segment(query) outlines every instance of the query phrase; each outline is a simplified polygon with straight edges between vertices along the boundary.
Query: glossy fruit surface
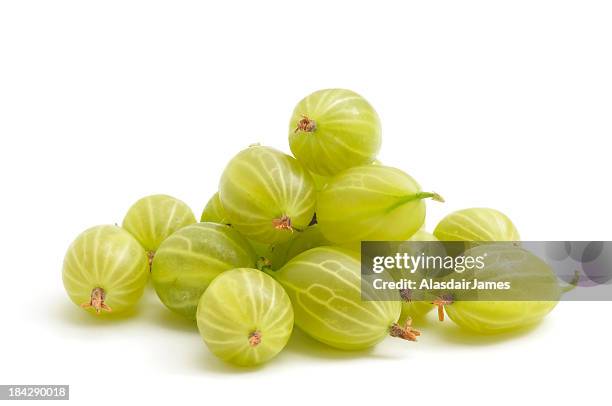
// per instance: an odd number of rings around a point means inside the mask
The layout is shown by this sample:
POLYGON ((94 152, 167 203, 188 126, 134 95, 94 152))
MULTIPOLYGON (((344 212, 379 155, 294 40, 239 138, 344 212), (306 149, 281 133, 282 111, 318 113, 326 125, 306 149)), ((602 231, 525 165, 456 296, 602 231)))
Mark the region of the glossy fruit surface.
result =
POLYGON ((226 225, 211 223, 198 223, 183 228, 176 232, 165 240, 157 251, 153 263, 151 275, 154 287, 160 299, 169 309, 190 319, 195 319, 197 304, 201 295, 216 276, 223 272, 234 268, 255 266, 256 256, 248 242, 234 229, 226 225))
POLYGON ((315 189, 312 179, 305 169, 293 158, 272 148, 256 145, 243 150, 230 161, 222 175, 219 188, 220 201, 232 225, 246 237, 266 244, 276 244, 289 240, 292 236, 294 231, 306 228, 314 215, 315 201, 315 189))
MULTIPOLYGON (((371 347, 388 335, 396 335, 397 323, 400 316, 401 308, 399 293, 390 291, 380 292, 371 289, 364 292, 365 297, 379 300, 363 301, 359 256, 355 253, 346 249, 331 247, 318 247, 304 252, 289 261, 285 266, 275 273, 275 277, 283 286, 291 299, 294 309, 296 324, 304 331, 317 340, 339 349, 354 350, 371 347)), ((405 331, 407 340, 413 331, 409 329, 405 331)))
POLYGON ((204 341, 213 354, 228 362, 243 366, 252 366, 266 362, 278 354, 285 346, 291 334, 294 320, 293 310, 289 298, 281 286, 273 278, 258 270, 241 268, 225 272, 214 279, 199 301, 197 312, 197 322, 200 333, 204 341))
POLYGON ((432 198, 442 202, 442 197, 434 193, 423 192, 417 182, 411 177, 398 169, 380 165, 368 165, 348 169, 331 179, 318 195, 317 219, 323 235, 330 241, 340 244, 354 241, 379 240, 398 241, 408 239, 422 227, 425 217, 425 203, 423 199, 432 198))
POLYGON ((451 303, 444 305, 448 317, 461 327, 480 334, 491 334, 508 332, 533 325, 542 320, 556 305, 561 295, 561 290, 558 279, 550 267, 538 257, 517 246, 483 245, 471 249, 465 252, 466 256, 476 257, 485 255, 485 265, 483 270, 474 271, 468 278, 474 277, 481 281, 500 282, 510 282, 512 290, 518 294, 539 299, 544 298, 548 300, 511 300, 505 301, 495 300, 500 294, 493 290, 479 290, 478 295, 478 300, 473 300, 472 292, 467 300, 463 300, 461 291, 453 295, 451 303))
POLYGON ((327 176, 334 175, 351 167, 369 164, 375 159, 381 144, 381 130, 380 123, 377 113, 365 99, 356 93, 349 90, 339 89, 328 89, 315 92, 301 100, 295 108, 290 121, 289 132, 289 141, 292 152, 310 171, 319 175, 327 176))
POLYGON ((110 225, 103 225, 91 228, 80 234, 69 247, 64 260, 63 269, 63 280, 64 286, 71 300, 76 304, 92 312, 100 313, 120 313, 133 307, 141 297, 148 277, 148 263, 146 253, 139 243, 131 234, 119 227, 110 225))
POLYGON ((435 229, 434 234, 440 241, 519 241, 520 237, 518 231, 510 219, 504 214, 494 209, 486 208, 470 208, 453 212, 442 219, 435 229))
POLYGON ((229 225, 230 223, 229 219, 222 205, 219 197, 219 193, 217 192, 210 198, 205 207, 201 215, 200 222, 209 222, 229 225))
POLYGON ((196 219, 191 209, 182 201, 171 196, 158 194, 145 197, 139 200, 130 207, 123 221, 122 227, 133 235, 148 252, 154 253, 165 239, 177 230, 185 226, 195 223, 196 219))

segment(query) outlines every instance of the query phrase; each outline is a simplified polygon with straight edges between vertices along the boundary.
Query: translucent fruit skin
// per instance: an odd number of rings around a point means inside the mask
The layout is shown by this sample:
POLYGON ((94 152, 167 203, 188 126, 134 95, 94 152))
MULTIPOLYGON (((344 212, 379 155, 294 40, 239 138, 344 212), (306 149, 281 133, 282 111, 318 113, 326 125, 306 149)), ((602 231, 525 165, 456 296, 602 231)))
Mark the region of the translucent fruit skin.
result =
POLYGON ((351 167, 369 164, 374 160, 381 146, 381 129, 379 117, 371 105, 362 97, 353 91, 342 89, 327 89, 314 92, 300 101, 294 109, 289 126, 289 140, 291 151, 311 172, 325 176, 331 176, 351 167), (304 117, 314 121, 315 127, 309 131, 298 128, 304 117))
POLYGON ((396 241, 409 239, 423 225, 426 210, 424 201, 420 199, 403 202, 421 191, 420 187, 414 179, 399 169, 378 165, 367 165, 349 169, 332 178, 318 195, 317 218, 323 234, 330 241, 339 244, 355 241, 377 240, 396 241))
POLYGON ((520 236, 518 231, 510 219, 504 214, 494 209, 486 208, 469 208, 453 212, 443 218, 434 230, 434 234, 440 241, 520 241, 520 236))
MULTIPOLYGON (((63 280, 64 286, 70 298, 75 304, 80 306, 91 301, 92 291, 97 288, 103 288, 105 295, 105 304, 109 306, 113 314, 123 312, 133 307, 141 297, 148 278, 148 261, 145 251, 138 242, 131 234, 119 227, 111 225, 102 225, 88 229, 79 235, 70 246, 66 254, 63 265, 63 280)), ((86 308, 90 312, 95 312, 94 308, 86 308)), ((99 315, 105 315, 109 312, 103 311, 99 315)))
MULTIPOLYGON (((289 296, 294 308, 296 324, 304 331, 317 340, 334 347, 345 350, 355 350, 368 348, 376 344, 389 334, 389 328, 399 319, 401 310, 399 295, 390 297, 385 301, 363 301, 361 297, 362 290, 359 254, 346 249, 331 247, 317 247, 299 254, 273 275, 282 284, 289 296)), ((373 296, 377 292, 368 292, 373 296)))
POLYGON ((178 229, 196 222, 196 218, 189 206, 180 200, 170 196, 161 194, 148 196, 141 199, 131 206, 124 219, 122 226, 134 236, 147 251, 151 252, 155 252, 163 241, 178 229))
POLYGON ((278 354, 285 346, 292 332, 294 320, 293 310, 289 298, 281 286, 273 278, 258 270, 244 268, 231 270, 223 273, 212 282, 199 301, 197 312, 197 323, 201 336, 212 353, 225 361, 242 366, 252 366, 266 362, 278 354), (250 340, 256 331, 260 337, 260 342, 255 345, 250 340))
POLYGON ((219 193, 217 192, 210 198, 205 207, 202 213, 200 221, 203 222, 210 222, 229 225, 230 221, 222 205, 219 197, 219 193))
POLYGON ((293 234, 292 228, 303 229, 308 226, 314 214, 315 202, 315 191, 314 184, 308 172, 293 158, 272 148, 261 146, 251 146, 238 154, 229 162, 222 175, 219 187, 219 197, 231 224, 246 237, 266 244, 276 244, 289 240, 293 234), (276 222, 285 217, 290 219, 289 227, 280 227, 276 222))
POLYGON ((195 319, 198 302, 201 295, 216 276, 225 271, 240 267, 255 267, 256 256, 248 242, 234 229, 226 225, 211 223, 199 223, 182 228, 164 241, 158 250, 153 261, 151 276, 155 290, 160 299, 169 309, 189 319, 195 319))
POLYGON ((533 296, 556 298, 556 300, 544 301, 501 301, 487 300, 486 294, 495 295, 493 291, 485 291, 479 292, 480 301, 461 300, 460 296, 454 298, 454 302, 445 306, 446 313, 456 324, 463 328, 479 334, 494 334, 508 332, 533 325, 539 322, 557 305, 561 292, 557 277, 547 264, 538 257, 519 247, 511 246, 485 246, 474 247, 465 252, 466 256, 480 257, 486 252, 484 269, 476 272, 471 276, 483 281, 511 282, 513 290, 523 292, 536 289, 539 291, 533 296))

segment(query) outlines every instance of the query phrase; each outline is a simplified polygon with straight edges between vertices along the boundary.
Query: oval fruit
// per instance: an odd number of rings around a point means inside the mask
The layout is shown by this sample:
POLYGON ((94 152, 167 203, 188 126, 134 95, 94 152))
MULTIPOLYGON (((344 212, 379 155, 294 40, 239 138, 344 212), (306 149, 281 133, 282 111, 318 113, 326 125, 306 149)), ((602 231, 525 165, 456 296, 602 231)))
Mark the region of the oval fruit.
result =
POLYGON ((234 229, 226 225, 211 223, 198 223, 183 228, 176 232, 164 241, 158 250, 153 261, 151 276, 155 290, 160 299, 169 309, 190 319, 195 319, 197 306, 199 298, 216 276, 225 271, 240 267, 255 267, 256 256, 248 242, 234 229))
POLYGON ((131 234, 119 227, 110 225, 103 225, 90 228, 79 235, 70 246, 65 257, 63 267, 63 280, 64 286, 71 300, 76 304, 98 314, 106 312, 121 313, 133 307, 141 297, 148 277, 148 262, 146 254, 143 248, 131 234))
POLYGON ((342 89, 327 89, 315 92, 302 99, 295 108, 290 121, 289 140, 291 150, 298 160, 304 164, 311 172, 325 176, 331 176, 351 167, 369 164, 375 159, 381 145, 381 129, 379 117, 370 104, 362 97, 353 91, 342 89))
MULTIPOLYGON (((362 300, 362 290, 359 254, 346 249, 331 247, 317 247, 299 254, 273 275, 283 285, 293 304, 296 324, 304 331, 317 340, 334 347, 347 350, 356 350, 371 347, 389 335, 415 341, 419 333, 407 326, 401 327, 397 325, 401 310, 399 292, 378 292, 371 289, 363 293, 373 300, 362 300)), ((372 285, 364 283, 364 288, 372 285)))
POLYGON ((332 178, 318 195, 317 220, 323 234, 329 241, 339 244, 355 241, 377 240, 390 241, 399 241, 408 239, 423 226, 425 216, 425 206, 424 199, 429 198, 439 201, 444 200, 435 193, 423 192, 417 182, 410 176, 398 169, 380 165, 368 165, 348 169, 332 178))
POLYGON ((230 161, 222 175, 219 188, 220 201, 232 225, 246 237, 263 243, 275 244, 290 240, 295 229, 301 230, 308 226, 314 215, 315 201, 315 189, 312 179, 305 169, 293 158, 272 148, 255 145, 243 150, 230 161))
POLYGON ((228 362, 243 366, 252 366, 266 362, 277 355, 285 346, 292 332, 294 318, 291 303, 283 288, 272 278, 257 269, 231 269, 214 279, 199 301, 197 312, 197 322, 200 333, 204 341, 213 354, 228 362))

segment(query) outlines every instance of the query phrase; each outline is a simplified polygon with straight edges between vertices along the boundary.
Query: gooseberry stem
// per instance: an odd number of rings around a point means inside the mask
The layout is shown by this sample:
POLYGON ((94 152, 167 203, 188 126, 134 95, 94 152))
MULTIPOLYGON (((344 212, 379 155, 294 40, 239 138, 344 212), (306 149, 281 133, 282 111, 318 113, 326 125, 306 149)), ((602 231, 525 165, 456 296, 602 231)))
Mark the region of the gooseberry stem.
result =
POLYGON ((404 196, 399 199, 396 203, 389 207, 387 211, 389 212, 400 206, 413 201, 426 199, 430 198, 435 201, 439 202, 443 202, 445 201, 442 196, 434 192, 418 192, 413 194, 404 196))
POLYGON ((302 119, 298 121, 296 129, 295 128, 294 133, 297 133, 298 131, 309 132, 314 132, 316 129, 316 122, 313 120, 304 115, 302 115, 302 119))
POLYGON ((82 304, 81 307, 86 308, 95 308, 96 314, 100 314, 101 310, 104 310, 111 313, 112 309, 104 303, 105 299, 105 290, 99 287, 97 287, 92 290, 91 294, 90 301, 82 304))
POLYGON ((453 303, 453 300, 448 298, 447 298, 442 297, 437 299, 432 302, 433 305, 437 306, 438 317, 439 321, 444 321, 445 317, 444 311, 444 307, 453 303))
POLYGON ((155 251, 150 250, 152 251, 147 251, 147 255, 149 267, 149 271, 151 272, 152 268, 152 266, 155 254, 155 251))
POLYGON ((411 325, 412 321, 409 317, 403 327, 396 323, 395 323, 390 327, 389 332, 390 336, 399 338, 410 341, 417 341, 417 337, 421 335, 420 331, 416 330, 411 325))
POLYGON ((253 347, 255 347, 261 343, 261 333, 258 331, 256 330, 249 334, 249 336, 248 341, 250 346, 253 347))

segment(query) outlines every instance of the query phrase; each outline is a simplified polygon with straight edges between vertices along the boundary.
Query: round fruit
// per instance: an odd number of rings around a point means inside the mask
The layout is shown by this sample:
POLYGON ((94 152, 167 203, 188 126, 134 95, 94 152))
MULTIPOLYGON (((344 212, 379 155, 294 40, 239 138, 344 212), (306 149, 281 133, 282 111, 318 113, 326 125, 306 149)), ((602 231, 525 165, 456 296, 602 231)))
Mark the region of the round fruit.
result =
POLYGON ((183 227, 196 222, 196 218, 189 206, 180 200, 170 196, 161 194, 148 196, 139 200, 130 207, 123 221, 122 227, 131 233, 140 243, 145 249, 150 257, 150 262, 161 243, 169 236, 177 230, 183 227))
POLYGON ((434 234, 440 241, 519 241, 520 237, 516 228, 510 219, 504 214, 494 209, 486 208, 470 208, 453 212, 442 219, 435 229, 434 234))
POLYGON ((480 334, 491 334, 508 332, 530 326, 542 320, 557 304, 562 292, 558 279, 548 264, 528 251, 512 245, 483 245, 472 248, 465 252, 466 257, 484 257, 484 269, 474 270, 472 276, 463 275, 468 279, 476 278, 482 282, 510 282, 512 291, 518 295, 516 300, 497 300, 500 294, 495 290, 479 290, 476 297, 472 291, 454 291, 435 302, 439 308, 440 321, 444 319, 444 309, 452 321, 461 327, 480 334), (547 300, 527 300, 528 296, 547 300))
POLYGON ((291 118, 289 132, 289 140, 291 151, 310 171, 320 175, 328 176, 336 174, 351 167, 369 164, 374 160, 380 148, 381 142, 381 131, 379 118, 376 112, 366 100, 356 93, 349 90, 339 89, 328 89, 315 92, 301 100, 295 108, 291 118))
POLYGON ((222 272, 239 267, 255 267, 256 256, 248 242, 234 229, 226 225, 211 223, 198 223, 183 228, 176 232, 164 241, 158 250, 153 262, 152 271, 152 279, 156 292, 160 299, 169 309, 190 319, 195 319, 197 306, 199 298, 214 278, 222 272))
POLYGON ((367 288, 372 284, 361 284, 360 262, 358 254, 346 249, 331 247, 317 247, 299 254, 274 274, 277 280, 283 285, 293 304, 296 324, 308 334, 317 340, 339 349, 354 350, 367 348, 376 344, 386 336, 390 335, 414 341, 419 334, 407 323, 405 327, 400 327, 397 323, 402 309, 398 291, 377 291, 367 288), (362 300, 362 294, 366 296, 369 300, 362 300))
POLYGON ((242 268, 228 271, 215 278, 200 299, 197 311, 197 324, 203 340, 214 355, 228 362, 243 366, 252 366, 266 362, 278 354, 285 346, 291 334, 294 321, 293 310, 289 298, 281 286, 273 278, 258 270, 242 268))
POLYGON ((308 226, 314 214, 315 202, 315 189, 311 177, 295 159, 274 149, 256 145, 243 150, 230 161, 222 175, 219 188, 219 197, 231 224, 246 237, 266 244, 277 244, 288 240, 292 237, 294 230, 301 230, 308 226))
POLYGON ((63 267, 63 280, 64 286, 71 300, 76 304, 98 314, 105 312, 120 313, 133 307, 142 295, 148 276, 148 265, 146 253, 139 243, 131 234, 117 226, 103 225, 88 229, 79 235, 70 246, 65 257, 63 267))
POLYGON ((317 220, 323 234, 328 240, 338 244, 354 241, 379 240, 395 241, 408 239, 422 226, 425 218, 425 206, 424 199, 429 198, 439 201, 444 200, 435 193, 423 192, 417 182, 410 176, 396 168, 378 165, 368 165, 351 168, 333 177, 318 195, 317 220))
POLYGON ((217 192, 210 198, 205 207, 202 213, 200 222, 210 222, 230 225, 229 219, 222 205, 219 197, 219 193, 217 192))

